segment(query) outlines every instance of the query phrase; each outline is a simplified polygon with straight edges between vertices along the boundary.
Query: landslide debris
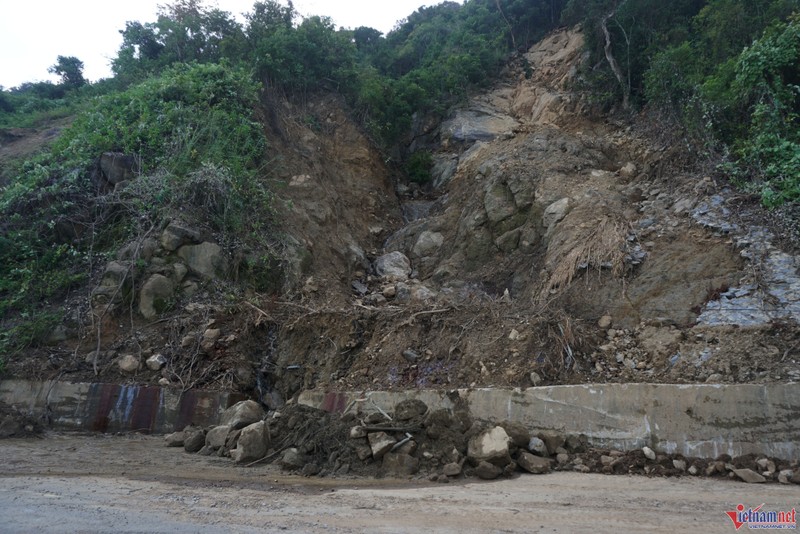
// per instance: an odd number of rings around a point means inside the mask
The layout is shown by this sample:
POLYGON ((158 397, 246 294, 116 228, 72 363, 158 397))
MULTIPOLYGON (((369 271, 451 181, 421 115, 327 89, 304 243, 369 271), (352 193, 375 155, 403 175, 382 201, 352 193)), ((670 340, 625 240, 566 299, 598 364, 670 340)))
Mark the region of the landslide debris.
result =
POLYGON ((431 183, 410 183, 351 121, 340 98, 316 97, 302 104, 269 101, 270 141, 281 162, 268 178, 275 197, 275 219, 282 222, 281 257, 263 259, 268 275, 260 288, 240 284, 247 254, 202 228, 173 223, 126 247, 94 274, 90 288, 66 302, 67 320, 47 336, 50 346, 6 363, 10 375, 30 377, 147 382, 184 390, 195 387, 239 390, 277 411, 304 389, 381 389, 528 386, 590 382, 746 383, 800 380, 800 301, 797 257, 754 204, 726 187, 723 177, 704 166, 670 133, 599 115, 585 96, 573 91, 584 60, 583 35, 578 29, 557 30, 509 66, 492 89, 474 96, 438 126, 421 122, 412 148, 432 153, 431 183), (103 314, 99 336, 91 305, 112 308, 103 314), (132 280, 124 264, 143 268, 132 280))
POLYGON ((398 402, 389 413, 366 398, 347 406, 343 414, 336 414, 297 404, 290 404, 268 415, 262 411, 260 420, 248 423, 240 418, 243 412, 254 418, 260 408, 252 401, 243 401, 225 411, 222 425, 207 429, 191 427, 165 437, 166 446, 183 448, 187 453, 230 458, 236 465, 247 467, 268 462, 285 471, 306 476, 334 477, 420 478, 442 483, 471 478, 490 480, 526 473, 540 475, 553 471, 656 476, 701 476, 739 480, 749 483, 778 482, 784 484, 800 484, 800 463, 750 455, 734 458, 726 455, 710 460, 658 453, 647 447, 626 452, 589 447, 586 436, 564 434, 550 430, 535 430, 510 421, 495 423, 473 420, 466 406, 458 406, 453 410, 430 410, 424 402, 415 399, 398 402), (235 419, 245 426, 230 424, 235 419))

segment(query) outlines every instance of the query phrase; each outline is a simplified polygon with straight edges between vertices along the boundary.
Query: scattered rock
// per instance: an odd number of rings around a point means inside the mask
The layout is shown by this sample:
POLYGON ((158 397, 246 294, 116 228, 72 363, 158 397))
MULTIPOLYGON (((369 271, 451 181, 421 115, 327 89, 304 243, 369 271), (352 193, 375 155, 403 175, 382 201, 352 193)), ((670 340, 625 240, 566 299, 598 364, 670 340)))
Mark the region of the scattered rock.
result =
POLYGON ((201 429, 197 429, 190 432, 186 432, 186 437, 184 443, 184 450, 188 453, 195 453, 201 450, 205 445, 206 439, 205 432, 201 429))
POLYGON ((510 438, 504 429, 500 426, 496 426, 473 437, 469 442, 467 456, 474 463, 479 463, 483 461, 506 464, 510 458, 509 453, 509 448, 510 438))
POLYGON ((224 277, 228 269, 228 263, 224 253, 220 246, 214 243, 205 242, 198 245, 186 245, 178 249, 178 254, 184 261, 190 270, 194 273, 205 278, 211 278, 224 277))
POLYGON ((455 477, 459 476, 462 472, 462 467, 461 463, 451 462, 443 466, 442 473, 447 476, 451 477, 455 477))
POLYGON ((416 399, 410 399, 399 402, 394 409, 394 418, 399 421, 407 421, 424 415, 428 410, 428 406, 423 401, 416 399))
POLYGON ((212 350, 221 336, 221 330, 217 329, 207 329, 204 333, 201 342, 201 348, 204 352, 208 352, 212 350))
POLYGON ((419 360, 419 356, 418 353, 411 349, 407 349, 402 352, 402 355, 404 359, 411 363, 415 363, 419 360))
POLYGON ((153 319, 168 309, 175 292, 175 287, 173 282, 168 278, 159 274, 154 274, 145 283, 140 292, 139 301, 139 310, 142 316, 146 319, 153 319))
POLYGON ((236 447, 230 451, 231 457, 236 463, 243 463, 250 462, 261 459, 266 454, 269 441, 266 422, 260 421, 243 428, 237 442, 236 447))
POLYGON ((497 478, 503 471, 500 467, 486 461, 480 461, 474 471, 474 474, 480 478, 486 480, 493 480, 497 478))
POLYGON ((150 357, 146 360, 146 364, 148 368, 154 371, 158 371, 162 369, 167 363, 167 359, 164 355, 159 353, 154 355, 150 357))
POLYGON ((557 454, 557 449, 565 445, 566 437, 562 434, 556 431, 540 431, 537 435, 546 445, 550 456, 557 454))
POLYGON ((504 421, 499 424, 506 432, 506 433, 510 438, 513 445, 520 448, 528 448, 531 440, 531 433, 525 426, 519 423, 510 421, 504 421))
POLYGON ((537 437, 532 437, 529 442, 528 446, 528 450, 533 453, 539 456, 544 457, 549 456, 548 452, 547 447, 543 440, 537 437))
POLYGON ((437 232, 423 231, 419 236, 412 250, 413 255, 417 257, 424 257, 433 255, 440 249, 444 242, 444 238, 443 234, 437 232))
POLYGON ((351 439, 359 439, 367 437, 367 432, 364 427, 360 426, 355 426, 350 429, 349 435, 351 439))
POLYGON ((230 426, 234 430, 242 428, 262 420, 265 415, 263 408, 256 402, 252 400, 246 400, 240 402, 229 408, 223 413, 220 421, 222 425, 230 426))
POLYGON ((396 251, 376 258, 374 265, 376 274, 383 277, 401 279, 407 279, 411 274, 411 264, 409 259, 402 252, 396 251))
POLYGON ((648 460, 655 461, 656 459, 656 455, 654 451, 650 448, 646 446, 642 448, 642 451, 644 455, 648 460))
POLYGON ((117 363, 119 367, 123 372, 130 373, 134 373, 138 371, 141 365, 139 358, 130 354, 125 354, 120 357, 117 363))
POLYGON ((161 246, 166 250, 171 252, 177 250, 181 247, 188 244, 195 244, 200 242, 201 238, 199 232, 176 223, 170 223, 161 234, 160 241, 161 246))
POLYGON ((544 474, 550 472, 552 460, 538 456, 525 452, 520 452, 517 462, 521 468, 533 474, 544 474))
POLYGON ((226 425, 220 425, 222 426, 217 426, 208 431, 205 435, 205 446, 215 452, 224 446, 228 435, 231 430, 231 427, 226 425))
POLYGON ((613 318, 608 315, 604 315, 606 316, 601 317, 598 322, 598 327, 601 329, 606 330, 612 326, 613 322, 613 318))
POLYGON ((766 478, 763 476, 749 469, 734 469, 733 472, 738 478, 747 483, 762 483, 766 482, 766 478))
POLYGON ((183 447, 186 435, 183 431, 178 431, 165 436, 165 443, 167 447, 183 447))
POLYGON ((377 432, 368 434, 368 439, 373 457, 377 460, 382 459, 385 454, 390 451, 397 442, 393 437, 384 432, 377 432))
POLYGON ((539 374, 535 372, 531 372, 529 376, 530 381, 533 386, 537 387, 542 384, 543 380, 539 374))
POLYGON ((412 476, 418 472, 420 467, 420 460, 404 453, 396 453, 388 452, 383 457, 383 468, 388 475, 402 477, 412 476))
POLYGON ((282 454, 279 463, 284 469, 293 470, 302 469, 307 463, 307 459, 297 448, 293 447, 285 450, 282 454))
POLYGON ((782 484, 788 484, 792 483, 794 473, 793 470, 783 470, 778 473, 778 482, 782 484))
POLYGON ((549 205, 545 210, 542 219, 542 224, 547 230, 548 235, 551 233, 555 226, 559 222, 564 219, 570 207, 570 198, 563 198, 549 205))
POLYGON ((686 471, 686 463, 684 460, 678 459, 673 459, 673 467, 681 472, 686 471))

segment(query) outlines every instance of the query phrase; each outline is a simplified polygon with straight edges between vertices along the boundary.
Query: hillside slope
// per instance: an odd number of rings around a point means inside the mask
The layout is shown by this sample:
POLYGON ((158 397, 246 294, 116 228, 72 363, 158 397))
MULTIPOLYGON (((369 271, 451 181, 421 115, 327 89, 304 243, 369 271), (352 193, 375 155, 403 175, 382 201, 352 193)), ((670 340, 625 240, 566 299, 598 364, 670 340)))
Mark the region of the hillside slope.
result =
MULTIPOLYGON (((800 290, 797 257, 777 249, 775 236, 759 224, 759 209, 702 172, 675 140, 660 141, 649 128, 627 126, 593 115, 588 101, 571 90, 583 56, 581 31, 563 29, 552 34, 525 54, 532 71, 511 65, 492 89, 474 97, 442 123, 419 131, 414 145, 434 152, 434 185, 424 188, 403 181, 347 116, 343 104, 329 96, 300 107, 275 103, 270 124, 272 149, 280 154, 276 175, 270 177, 282 230, 281 253, 284 274, 279 297, 250 292, 244 300, 232 298, 225 287, 236 282, 237 249, 223 247, 214 261, 229 267, 209 276, 180 247, 214 248, 213 238, 171 227, 131 251, 151 266, 135 287, 136 305, 120 307, 106 317, 98 345, 97 325, 76 316, 51 348, 8 363, 8 373, 19 376, 92 378, 96 366, 100 380, 159 382, 169 386, 235 388, 276 407, 305 388, 418 388, 618 381, 629 382, 756 382, 800 379, 799 344, 800 290), (172 280, 180 272, 170 309, 143 318, 142 290, 156 275, 172 280)), ((108 265, 92 282, 100 286, 114 274, 108 265)))

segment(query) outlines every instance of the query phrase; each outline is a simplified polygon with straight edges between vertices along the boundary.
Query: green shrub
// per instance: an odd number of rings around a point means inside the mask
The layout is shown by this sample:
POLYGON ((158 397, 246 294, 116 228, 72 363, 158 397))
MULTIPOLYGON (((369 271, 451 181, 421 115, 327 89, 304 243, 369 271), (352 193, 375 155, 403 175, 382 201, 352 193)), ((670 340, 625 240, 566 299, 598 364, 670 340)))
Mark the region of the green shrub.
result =
POLYGON ((413 182, 421 184, 426 184, 432 180, 431 171, 433 164, 433 158, 430 152, 422 150, 424 151, 417 151, 410 156, 406 164, 406 169, 409 179, 413 182))

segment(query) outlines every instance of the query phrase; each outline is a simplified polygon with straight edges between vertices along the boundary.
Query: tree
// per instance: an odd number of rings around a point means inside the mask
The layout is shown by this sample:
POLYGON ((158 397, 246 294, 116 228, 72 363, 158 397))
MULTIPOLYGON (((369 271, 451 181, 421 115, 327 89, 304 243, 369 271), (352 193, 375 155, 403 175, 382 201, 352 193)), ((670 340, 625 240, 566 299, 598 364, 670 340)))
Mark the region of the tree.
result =
POLYGON ((63 56, 59 55, 57 59, 57 63, 49 68, 48 72, 61 76, 61 84, 69 88, 79 88, 87 83, 83 75, 84 63, 76 57, 70 56, 63 56))

